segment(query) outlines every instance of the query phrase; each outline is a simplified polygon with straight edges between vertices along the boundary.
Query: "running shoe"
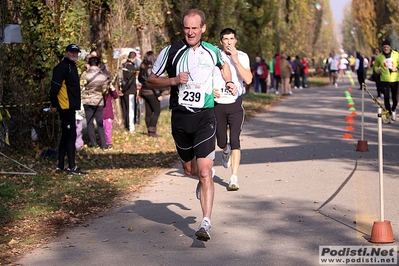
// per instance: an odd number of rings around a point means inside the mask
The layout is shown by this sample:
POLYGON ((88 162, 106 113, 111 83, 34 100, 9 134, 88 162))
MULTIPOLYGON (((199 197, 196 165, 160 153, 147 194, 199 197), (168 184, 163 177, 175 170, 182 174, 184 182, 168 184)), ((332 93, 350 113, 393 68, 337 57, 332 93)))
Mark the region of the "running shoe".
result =
MULTIPOLYGON (((201 182, 198 182, 196 189, 196 195, 197 199, 201 199, 200 198, 201 182)), ((212 173, 212 178, 214 177, 215 173, 215 169, 213 168, 211 169, 212 173)))
POLYGON ((67 170, 65 169, 61 169, 57 167, 55 171, 56 174, 61 174, 65 171, 67 170))
POLYGON ((222 164, 224 168, 228 168, 230 166, 231 162, 231 149, 230 144, 227 144, 227 150, 222 152, 222 164))
POLYGON ((392 120, 395 121, 396 121, 396 111, 392 111, 392 120))
POLYGON ((234 175, 232 175, 230 179, 230 181, 228 187, 228 191, 235 191, 239 190, 238 179, 238 177, 234 175))
POLYGON ((70 169, 70 167, 69 169, 68 167, 67 172, 69 176, 74 175, 88 175, 88 173, 83 171, 79 168, 76 166, 70 169))
POLYGON ((204 241, 208 241, 211 237, 210 238, 211 223, 209 219, 205 218, 204 218, 201 223, 198 229, 195 234, 198 240, 204 241))
POLYGON ((105 147, 104 151, 108 151, 113 149, 113 145, 112 144, 108 144, 106 148, 105 147))

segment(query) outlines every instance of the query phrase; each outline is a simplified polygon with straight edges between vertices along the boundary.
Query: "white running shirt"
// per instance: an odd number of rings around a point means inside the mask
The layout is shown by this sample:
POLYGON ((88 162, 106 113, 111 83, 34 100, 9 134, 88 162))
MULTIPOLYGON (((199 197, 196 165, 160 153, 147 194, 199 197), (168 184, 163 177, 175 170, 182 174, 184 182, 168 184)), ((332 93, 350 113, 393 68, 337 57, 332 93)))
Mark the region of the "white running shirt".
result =
MULTIPOLYGON (((222 104, 227 104, 234 103, 238 97, 245 93, 245 87, 244 82, 242 78, 238 73, 237 68, 230 55, 226 55, 222 50, 221 52, 223 60, 229 64, 232 76, 232 80, 237 87, 238 91, 237 95, 234 96, 230 91, 226 88, 224 79, 223 79, 219 68, 215 68, 214 72, 215 80, 215 87, 219 92, 220 96, 219 98, 215 98, 215 102, 222 104)), ((238 50, 238 59, 241 64, 244 68, 250 68, 250 61, 248 55, 244 52, 238 50)))

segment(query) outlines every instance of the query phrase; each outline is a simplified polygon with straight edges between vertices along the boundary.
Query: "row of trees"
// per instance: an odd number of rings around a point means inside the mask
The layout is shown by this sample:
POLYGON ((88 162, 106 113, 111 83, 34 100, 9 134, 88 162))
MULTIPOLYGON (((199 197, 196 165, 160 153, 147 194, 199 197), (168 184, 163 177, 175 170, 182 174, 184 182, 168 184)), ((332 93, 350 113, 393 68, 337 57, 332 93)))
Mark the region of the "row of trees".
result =
POLYGON ((355 51, 359 51, 363 54, 367 55, 371 55, 376 47, 380 47, 383 40, 387 39, 391 41, 391 46, 395 49, 399 49, 399 41, 397 33, 399 30, 399 8, 399 4, 398 0, 352 0, 352 2, 345 7, 344 18, 342 25, 343 47, 345 51, 354 54, 355 51))
POLYGON ((0 105, 16 104, 18 105, 38 103, 38 106, 9 107, 12 117, 9 122, 11 142, 21 141, 25 146, 30 136, 32 126, 44 128, 40 135, 47 141, 46 145, 53 145, 57 138, 57 127, 52 126, 54 121, 47 121, 41 111, 44 102, 48 101, 48 91, 53 67, 63 57, 66 44, 76 43, 86 50, 95 48, 102 52, 104 60, 112 75, 118 70, 118 61, 113 58, 113 48, 140 47, 142 51, 152 50, 159 52, 162 47, 181 38, 181 16, 184 11, 194 7, 204 10, 207 16, 207 30, 203 38, 212 43, 219 44, 219 32, 227 26, 236 29, 239 39, 239 49, 246 51, 252 60, 258 55, 270 60, 276 52, 304 56, 314 60, 315 64, 320 64, 322 59, 333 49, 338 49, 337 36, 334 31, 334 24, 328 0, 170 0, 2 0, 1 14, 2 24, 21 24, 23 44, 0 45, 0 59, 2 63, 0 70, 0 105))

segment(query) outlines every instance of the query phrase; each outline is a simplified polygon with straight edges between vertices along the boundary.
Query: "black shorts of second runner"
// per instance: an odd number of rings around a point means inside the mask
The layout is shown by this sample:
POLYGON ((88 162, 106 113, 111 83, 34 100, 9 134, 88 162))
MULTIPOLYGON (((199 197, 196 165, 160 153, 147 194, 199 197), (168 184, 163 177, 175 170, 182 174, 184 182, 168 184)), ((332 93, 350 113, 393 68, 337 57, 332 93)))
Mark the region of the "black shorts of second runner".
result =
POLYGON ((206 109, 198 113, 190 113, 173 110, 171 121, 172 133, 178 154, 182 162, 186 162, 191 161, 194 157, 199 158, 207 158, 213 160, 215 159, 215 145, 216 121, 213 109, 206 109))
POLYGON ((330 70, 331 75, 335 77, 338 77, 338 70, 330 70))
POLYGON ((218 147, 222 149, 226 147, 227 141, 227 127, 229 127, 229 137, 230 145, 232 149, 240 149, 240 136, 242 129, 245 115, 244 110, 242 103, 242 95, 233 103, 229 104, 220 104, 216 103, 214 109, 215 115, 217 122, 217 131, 216 135, 217 143, 218 147))

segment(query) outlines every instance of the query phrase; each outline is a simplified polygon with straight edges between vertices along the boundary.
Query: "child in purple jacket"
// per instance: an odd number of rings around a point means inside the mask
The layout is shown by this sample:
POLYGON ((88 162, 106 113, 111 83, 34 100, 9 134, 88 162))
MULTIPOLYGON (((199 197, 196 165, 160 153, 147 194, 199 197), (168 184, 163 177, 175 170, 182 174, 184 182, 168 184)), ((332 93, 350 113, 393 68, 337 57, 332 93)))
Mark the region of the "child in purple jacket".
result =
POLYGON ((112 132, 114 115, 113 111, 112 98, 116 99, 119 97, 117 92, 114 86, 111 85, 108 91, 105 96, 105 103, 103 111, 103 124, 105 133, 107 148, 105 149, 110 150, 112 149, 112 132))

